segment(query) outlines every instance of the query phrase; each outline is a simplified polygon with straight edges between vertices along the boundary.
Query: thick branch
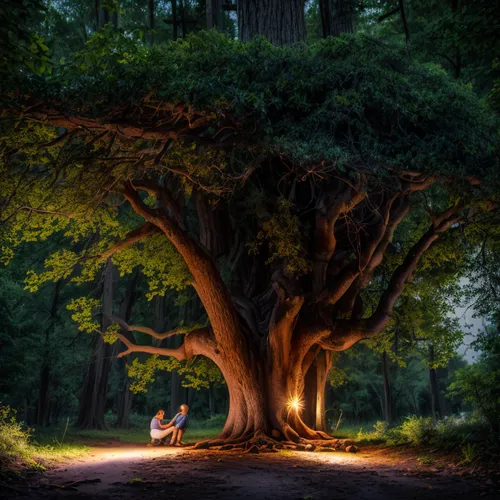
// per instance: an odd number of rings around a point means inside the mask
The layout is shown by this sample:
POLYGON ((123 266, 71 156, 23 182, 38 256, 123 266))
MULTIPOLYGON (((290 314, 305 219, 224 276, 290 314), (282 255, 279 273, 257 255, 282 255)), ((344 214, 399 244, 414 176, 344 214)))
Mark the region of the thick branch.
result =
POLYGON ((117 337, 124 343, 128 350, 122 352, 117 355, 118 358, 128 355, 134 352, 139 352, 164 356, 174 357, 179 360, 183 360, 187 359, 185 348, 183 343, 180 347, 173 349, 165 348, 146 345, 140 345, 134 344, 128 340, 126 336, 120 333, 116 333, 117 337))
POLYGON ((118 324, 123 332, 137 331, 145 333, 159 339, 163 339, 181 333, 186 333, 183 344, 177 348, 172 349, 147 345, 139 345, 134 343, 127 336, 120 332, 116 333, 117 337, 125 344, 127 350, 118 354, 118 357, 122 357, 134 352, 139 352, 174 357, 179 360, 183 360, 188 359, 195 355, 204 355, 214 360, 216 357, 216 349, 209 328, 201 328, 188 332, 181 328, 160 334, 147 327, 132 325, 128 325, 125 321, 117 317, 113 316, 109 319, 118 324))
POLYGON ((326 271, 329 263, 334 253, 336 245, 336 239, 334 229, 336 222, 341 215, 350 211, 364 199, 366 195, 361 189, 343 185, 342 189, 333 194, 328 192, 322 195, 318 203, 316 214, 314 241, 314 290, 316 294, 323 289, 326 278, 326 271))
POLYGON ((180 335, 189 333, 190 331, 188 328, 180 327, 167 332, 160 333, 148 327, 136 325, 129 325, 129 331, 136 331, 147 334, 151 336, 156 339, 161 340, 169 338, 176 335, 180 335))
POLYGON ((454 205, 444 212, 434 216, 431 226, 410 250, 401 265, 396 268, 387 287, 380 300, 376 310, 370 318, 362 319, 336 320, 331 327, 318 325, 307 330, 307 336, 311 345, 317 343, 327 350, 341 351, 347 349, 360 340, 372 337, 381 332, 389 323, 394 306, 404 288, 405 283, 414 271, 423 254, 430 248, 434 241, 438 239, 441 234, 463 219, 456 214, 463 208, 463 205, 454 205))
POLYGON ((240 331, 237 313, 226 286, 214 261, 210 254, 185 231, 164 211, 160 209, 153 209, 145 205, 131 183, 125 183, 122 192, 136 213, 155 225, 165 234, 183 258, 193 277, 193 285, 201 300, 209 317, 214 334, 220 345, 220 349, 229 357, 237 358, 241 356, 241 362, 249 362, 246 358, 249 354, 240 331))

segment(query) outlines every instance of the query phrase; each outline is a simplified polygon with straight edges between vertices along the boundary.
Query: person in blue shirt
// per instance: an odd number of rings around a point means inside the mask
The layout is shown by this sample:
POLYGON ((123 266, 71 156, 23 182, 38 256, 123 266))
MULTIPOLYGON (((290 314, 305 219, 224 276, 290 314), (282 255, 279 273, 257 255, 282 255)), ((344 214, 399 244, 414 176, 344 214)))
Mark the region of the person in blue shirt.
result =
POLYGON ((170 444, 174 446, 184 446, 184 443, 182 442, 182 438, 187 427, 189 419, 188 413, 189 409, 188 405, 182 404, 180 407, 181 412, 176 415, 172 420, 174 429, 170 444))
POLYGON ((180 408, 181 411, 167 424, 162 423, 165 413, 163 409, 160 409, 150 422, 150 430, 151 442, 148 446, 156 446, 160 444, 166 444, 165 440, 168 435, 173 434, 169 445, 179 446, 183 446, 181 439, 187 427, 189 406, 183 404, 180 408))

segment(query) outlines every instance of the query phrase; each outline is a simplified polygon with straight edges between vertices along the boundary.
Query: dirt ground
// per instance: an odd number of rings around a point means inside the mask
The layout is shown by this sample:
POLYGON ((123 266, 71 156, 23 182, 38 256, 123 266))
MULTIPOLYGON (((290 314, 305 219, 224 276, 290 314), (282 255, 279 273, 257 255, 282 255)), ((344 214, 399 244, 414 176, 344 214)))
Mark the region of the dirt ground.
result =
POLYGON ((0 493, 1 498, 86 499, 253 499, 288 499, 319 500, 364 499, 371 500, 394 499, 402 500, 419 499, 500 499, 500 476, 494 474, 480 477, 442 463, 429 465, 430 460, 402 450, 385 450, 374 447, 362 447, 359 453, 282 451, 274 453, 245 454, 240 451, 227 452, 170 448, 166 447, 148 448, 142 445, 129 445, 123 444, 104 447, 93 447, 89 454, 74 462, 48 471, 30 484, 0 493), (82 480, 90 483, 77 483, 82 480))

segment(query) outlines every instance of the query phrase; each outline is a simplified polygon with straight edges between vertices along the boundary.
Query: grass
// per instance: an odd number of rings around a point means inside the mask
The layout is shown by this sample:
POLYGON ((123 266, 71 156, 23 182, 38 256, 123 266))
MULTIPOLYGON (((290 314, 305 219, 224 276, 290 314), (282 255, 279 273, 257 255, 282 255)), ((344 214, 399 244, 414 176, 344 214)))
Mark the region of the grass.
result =
MULTIPOLYGON (((122 443, 140 443, 144 444, 150 441, 149 430, 146 426, 146 428, 131 428, 127 429, 115 428, 109 428, 106 430, 81 430, 70 428, 66 434, 65 441, 69 445, 104 443, 111 441, 119 441, 122 443)), ((205 428, 195 425, 191 425, 188 429, 183 440, 186 444, 213 438, 220 434, 222 427, 205 428)), ((62 435, 63 431, 63 427, 56 426, 38 430, 35 434, 35 439, 42 444, 49 444, 57 441, 57 437, 62 435)))

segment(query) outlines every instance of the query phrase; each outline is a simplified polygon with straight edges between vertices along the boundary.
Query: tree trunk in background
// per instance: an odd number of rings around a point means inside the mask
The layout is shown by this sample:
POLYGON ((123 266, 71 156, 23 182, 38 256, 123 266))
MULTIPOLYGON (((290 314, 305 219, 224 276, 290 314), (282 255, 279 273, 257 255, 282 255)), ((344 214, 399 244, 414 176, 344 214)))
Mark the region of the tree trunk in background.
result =
POLYGON ((320 10, 322 25, 323 36, 338 36, 342 33, 353 33, 354 29, 353 16, 354 12, 353 5, 353 0, 320 0, 320 10))
POLYGON ((384 384, 384 419, 390 426, 392 419, 392 415, 391 408, 392 404, 391 397, 391 390, 388 369, 388 365, 387 354, 384 350, 382 357, 382 368, 384 384))
POLYGON ((46 359, 44 362, 40 371, 39 396, 37 407, 37 412, 36 425, 43 427, 49 426, 50 397, 50 379, 51 371, 50 360, 46 359))
POLYGON ((97 31, 100 27, 100 0, 94 0, 93 11, 93 16, 95 19, 94 26, 94 30, 97 31))
MULTIPOLYGON (((80 398, 79 416, 76 425, 83 429, 106 429, 104 418, 109 374, 113 349, 112 345, 104 343, 101 334, 94 338, 92 344, 94 351, 84 382, 80 398)), ((113 296, 113 266, 109 258, 105 266, 102 299, 102 318, 101 327, 103 331, 110 325, 110 317, 112 316, 113 296)))
MULTIPOLYGON (((429 381, 431 400, 431 408, 433 422, 444 417, 440 401, 438 381, 437 376, 436 369, 431 367, 429 371, 429 381)), ((431 344, 429 347, 429 363, 432 367, 434 360, 434 348, 431 344)))
POLYGON ((237 5, 238 26, 239 36, 242 41, 248 41, 260 36, 264 36, 272 43, 276 45, 290 45, 304 40, 306 34, 304 12, 304 0, 238 0, 237 5))
POLYGON ((182 37, 185 38, 187 34, 186 24, 185 11, 184 6, 184 2, 183 0, 179 0, 179 7, 180 23, 182 31, 182 37))
POLYGON ((178 33, 177 8, 177 0, 172 0, 172 21, 173 37, 173 41, 176 41, 178 37, 178 33))
POLYGON ((332 353, 321 350, 316 356, 305 376, 304 391, 304 408, 302 414, 302 421, 312 429, 320 431, 327 432, 327 426, 325 417, 326 409, 325 399, 326 393, 326 385, 328 378, 328 374, 331 368, 332 360, 332 353))
POLYGON ((328 374, 331 368, 332 362, 332 352, 323 350, 321 350, 316 359, 317 373, 317 384, 316 407, 316 413, 314 425, 314 429, 319 431, 328 432, 326 420, 325 416, 326 412, 326 404, 325 400, 326 396, 326 386, 328 379, 328 374))
POLYGON ((209 408, 209 415, 213 417, 216 413, 216 393, 214 384, 211 384, 208 390, 209 408))
POLYGON ((39 395, 37 409, 36 425, 43 427, 49 425, 50 405, 51 366, 51 354, 50 339, 51 335, 54 331, 57 318, 57 311, 62 284, 62 280, 58 280, 55 284, 53 294, 50 311, 49 322, 45 331, 44 344, 44 358, 40 372, 39 395))
POLYGON ((101 17, 102 21, 101 26, 104 26, 109 23, 110 17, 109 12, 106 8, 102 8, 104 9, 101 9, 101 17))
POLYGON ((405 40, 407 44, 410 42, 410 35, 407 18, 407 12, 406 5, 404 0, 398 0, 399 4, 400 14, 402 22, 405 35, 405 40))
POLYGON ((221 33, 223 30, 223 0, 206 0, 206 24, 208 30, 214 28, 221 33))
MULTIPOLYGON (((129 417, 132 405, 133 398, 133 394, 130 390, 130 379, 127 372, 125 359, 119 357, 117 360, 120 382, 120 387, 118 395, 117 408, 117 417, 116 426, 120 428, 128 428, 129 424, 129 417)), ((128 323, 130 319, 134 302, 136 297, 135 293, 138 279, 138 273, 134 272, 132 278, 128 284, 123 302, 120 307, 119 317, 128 323)), ((115 348, 114 356, 124 348, 119 340, 114 344, 115 348)), ((131 332, 122 332, 123 335, 132 337, 131 332)))
POLYGON ((147 25, 149 32, 148 36, 148 40, 151 46, 154 42, 154 35, 153 31, 155 28, 155 4, 154 0, 148 0, 148 14, 147 25))

